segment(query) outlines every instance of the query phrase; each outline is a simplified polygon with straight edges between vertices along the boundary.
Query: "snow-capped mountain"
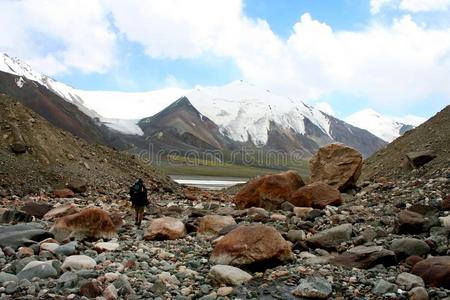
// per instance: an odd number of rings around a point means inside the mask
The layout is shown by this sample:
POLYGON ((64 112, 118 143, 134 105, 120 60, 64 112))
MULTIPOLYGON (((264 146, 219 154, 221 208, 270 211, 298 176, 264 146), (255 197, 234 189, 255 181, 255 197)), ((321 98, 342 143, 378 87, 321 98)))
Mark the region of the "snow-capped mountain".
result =
POLYGON ((424 120, 407 120, 415 122, 412 124, 406 124, 399 121, 391 117, 384 116, 372 109, 365 109, 352 114, 345 119, 346 122, 355 126, 365 129, 374 134, 380 138, 388 142, 392 141, 407 131, 421 124, 424 120))
MULTIPOLYGON (((105 125, 112 129, 117 130, 125 134, 135 134, 142 135, 141 129, 136 125, 139 120, 128 119, 124 117, 118 118, 110 118, 104 117, 98 113, 93 108, 98 106, 96 101, 92 101, 92 97, 95 97, 96 92, 91 92, 92 96, 87 98, 85 94, 90 94, 73 88, 63 83, 57 81, 32 69, 29 65, 17 58, 13 58, 4 53, 0 57, 0 71, 14 75, 19 77, 16 82, 18 88, 23 88, 26 79, 37 83, 45 87, 63 99, 73 104, 82 112, 93 119, 97 119, 105 125), (85 102, 84 97, 89 100, 91 100, 90 102, 85 102)), ((106 107, 110 107, 105 103, 98 100, 98 103, 102 103, 106 107)))
POLYGON ((0 92, 11 94, 58 126, 77 135, 86 135, 86 132, 91 132, 90 136, 98 136, 102 138, 89 139, 98 142, 106 141, 110 144, 124 139, 129 141, 132 135, 132 143, 144 146, 150 135, 165 136, 161 141, 161 147, 175 147, 203 149, 215 148, 221 150, 232 149, 244 144, 266 149, 290 152, 295 151, 303 153, 305 157, 312 155, 320 146, 333 142, 342 142, 359 149, 366 157, 383 146, 384 142, 370 133, 326 114, 298 100, 278 95, 270 91, 242 81, 236 81, 226 85, 217 87, 197 87, 191 90, 173 88, 141 93, 131 93, 100 91, 81 91, 34 71, 31 67, 17 59, 4 54, 0 60, 0 74, 11 74, 5 77, 3 87, 0 79, 0 92), (37 93, 46 93, 38 97, 29 96, 37 93), (88 129, 82 130, 84 123, 89 123, 88 129), (43 101, 47 105, 41 105, 36 101, 43 101), (95 126, 101 127, 100 132, 95 126), (105 126, 111 130, 105 131, 105 126), (91 118, 87 122, 85 117, 91 118))

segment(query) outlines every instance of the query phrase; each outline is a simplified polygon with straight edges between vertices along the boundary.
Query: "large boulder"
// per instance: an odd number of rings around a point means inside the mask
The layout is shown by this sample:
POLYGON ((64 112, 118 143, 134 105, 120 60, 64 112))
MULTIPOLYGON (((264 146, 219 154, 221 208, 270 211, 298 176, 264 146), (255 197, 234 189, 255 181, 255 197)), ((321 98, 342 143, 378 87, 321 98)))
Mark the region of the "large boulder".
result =
POLYGON ((380 246, 358 246, 347 250, 347 251, 331 260, 331 262, 348 267, 354 267, 362 269, 367 269, 379 264, 386 266, 390 266, 396 264, 396 257, 394 251, 387 250, 380 246))
POLYGON ((182 221, 172 217, 164 217, 162 218, 158 218, 151 221, 150 226, 146 230, 144 234, 144 240, 173 240, 181 238, 186 235, 186 230, 185 226, 182 221))
POLYGON ((228 226, 237 224, 232 216, 206 215, 200 219, 198 230, 199 233, 208 233, 217 234, 223 229, 228 226))
POLYGON ((422 166, 437 157, 432 151, 426 150, 428 151, 410 152, 406 153, 406 157, 412 168, 418 168, 422 166))
POLYGON ((350 241, 352 234, 353 228, 352 224, 347 223, 330 228, 323 231, 319 232, 307 239, 307 243, 311 246, 317 248, 329 249, 333 249, 337 246, 344 242, 350 241))
POLYGON ((78 213, 66 216, 58 219, 52 228, 51 231, 59 242, 69 238, 74 238, 78 239, 89 238, 98 239, 100 238, 109 239, 117 237, 117 229, 120 224, 113 222, 113 220, 107 212, 99 208, 87 208, 78 213))
POLYGON ((420 276, 424 281, 426 285, 434 287, 442 287, 450 290, 450 256, 442 256, 438 257, 431 257, 421 261, 415 264, 410 273, 420 276))
POLYGON ((254 178, 242 187, 236 195, 234 200, 237 206, 241 209, 253 207, 261 207, 270 210, 274 210, 279 208, 284 201, 289 201, 293 192, 305 185, 300 176, 294 171, 288 171, 282 173, 267 175, 254 178))
POLYGON ((290 202, 297 207, 312 207, 321 209, 328 205, 339 206, 342 202, 341 194, 339 190, 325 183, 321 182, 315 182, 300 188, 292 194, 290 202))
POLYGON ((321 181, 342 191, 355 187, 356 183, 361 172, 363 157, 357 150, 339 143, 335 143, 321 147, 315 155, 311 159, 309 163, 311 175, 311 182, 317 182, 321 181))
POLYGON ((281 235, 275 228, 261 224, 253 224, 249 225, 243 225, 238 227, 230 232, 218 241, 214 248, 210 261, 216 264, 232 265, 237 266, 259 264, 262 268, 266 264, 281 263, 289 261, 293 259, 293 254, 291 250, 291 243, 283 239, 281 235))
POLYGON ((27 223, 25 224, 20 224, 9 226, 0 226, 0 247, 10 247, 14 249, 23 246, 31 245, 46 239, 54 236, 46 230, 44 230, 42 225, 34 223, 27 223))

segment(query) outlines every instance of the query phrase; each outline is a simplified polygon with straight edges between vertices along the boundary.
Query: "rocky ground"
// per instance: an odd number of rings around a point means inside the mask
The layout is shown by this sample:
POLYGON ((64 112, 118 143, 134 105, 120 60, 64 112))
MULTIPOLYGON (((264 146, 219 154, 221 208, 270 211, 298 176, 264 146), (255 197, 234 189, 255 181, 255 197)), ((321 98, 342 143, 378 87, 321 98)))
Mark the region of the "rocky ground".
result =
MULTIPOLYGON (((139 230, 133 223, 133 213, 125 195, 101 195, 95 192, 80 194, 73 198, 52 198, 45 195, 34 197, 4 197, 0 206, 6 209, 19 208, 29 202, 45 204, 56 207, 72 203, 80 209, 95 207, 120 214, 125 223, 118 229, 118 236, 104 244, 88 239, 60 242, 49 240, 36 243, 21 241, 11 237, 5 239, 5 228, 12 225, 2 225, 0 233, 0 299, 71 299, 103 297, 109 299, 293 299, 314 296, 321 298, 352 299, 425 299, 450 299, 449 278, 444 279, 448 288, 426 286, 421 278, 411 274, 411 263, 418 257, 449 255, 450 210, 450 168, 438 170, 425 179, 413 177, 399 181, 366 182, 358 192, 343 195, 344 202, 340 207, 328 206, 321 210, 291 208, 269 212, 261 208, 237 209, 228 195, 189 188, 180 193, 158 193, 151 196, 155 205, 139 230), (264 224, 273 227, 287 240, 292 242, 293 260, 274 264, 268 261, 238 269, 222 270, 213 263, 212 255, 217 237, 230 231, 230 217, 238 224, 264 224), (151 220, 163 216, 170 216, 183 222, 187 231, 175 240, 144 240, 146 230, 151 220), (230 216, 213 234, 200 233, 201 221, 204 215, 230 216), (373 249, 362 259, 353 255, 337 261, 341 254, 358 245, 373 249), (400 219, 402 212, 408 209, 419 213, 420 217, 400 219), (33 261, 50 262, 46 267, 33 268, 33 261), (75 256, 72 266, 69 258, 73 255, 85 255, 93 260, 75 256)), ((56 219, 32 217, 27 224, 31 228, 42 228, 46 233, 54 224, 56 219)), ((26 214, 3 214, 3 221, 27 220, 26 214)), ((450 265, 447 259, 446 276, 450 276, 450 265)), ((36 209, 27 211, 37 215, 36 209)))

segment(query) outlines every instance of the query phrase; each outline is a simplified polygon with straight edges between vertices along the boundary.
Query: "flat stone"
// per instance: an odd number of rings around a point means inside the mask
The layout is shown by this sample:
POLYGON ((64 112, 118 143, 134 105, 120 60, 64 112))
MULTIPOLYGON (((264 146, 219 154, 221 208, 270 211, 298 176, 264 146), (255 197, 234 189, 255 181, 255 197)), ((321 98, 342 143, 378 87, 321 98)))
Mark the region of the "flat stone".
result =
POLYGON ((74 270, 91 269, 95 268, 96 264, 95 260, 85 255, 74 255, 67 257, 61 267, 63 269, 74 270))
POLYGON ((94 245, 94 247, 95 249, 100 252, 107 251, 114 251, 118 249, 120 247, 119 243, 113 242, 99 242, 94 245))
POLYGON ((330 283, 325 279, 321 277, 308 277, 305 279, 301 279, 299 284, 296 289, 293 290, 292 294, 296 296, 309 298, 324 299, 328 299, 332 292, 332 287, 330 283))
POLYGON ((430 248, 427 243, 421 240, 412 238, 404 238, 402 239, 397 239, 393 241, 390 247, 390 250, 394 251, 398 256, 402 257, 406 257, 414 255, 421 256, 426 254, 430 252, 430 248))
POLYGON ((236 286, 240 285, 252 279, 252 276, 246 272, 236 267, 225 265, 216 265, 211 268, 209 273, 209 277, 214 281, 220 284, 222 283, 225 284, 236 286))
POLYGON ((32 261, 25 266, 17 275, 18 280, 22 280, 25 279, 30 280, 35 277, 42 279, 51 277, 55 277, 58 275, 58 271, 56 270, 55 265, 56 261, 32 261))
POLYGON ((315 248, 332 249, 344 242, 350 241, 351 237, 353 228, 352 224, 343 224, 338 226, 337 226, 317 233, 311 237, 307 239, 307 243, 315 248))
POLYGON ((376 294, 377 295, 383 295, 389 293, 393 293, 397 292, 398 287, 394 284, 386 281, 387 280, 381 279, 375 284, 375 285, 373 289, 372 288, 372 293, 376 294))
POLYGON ((404 290, 408 291, 415 287, 424 287, 425 285, 423 279, 420 277, 410 273, 405 272, 401 273, 397 276, 396 283, 404 290))

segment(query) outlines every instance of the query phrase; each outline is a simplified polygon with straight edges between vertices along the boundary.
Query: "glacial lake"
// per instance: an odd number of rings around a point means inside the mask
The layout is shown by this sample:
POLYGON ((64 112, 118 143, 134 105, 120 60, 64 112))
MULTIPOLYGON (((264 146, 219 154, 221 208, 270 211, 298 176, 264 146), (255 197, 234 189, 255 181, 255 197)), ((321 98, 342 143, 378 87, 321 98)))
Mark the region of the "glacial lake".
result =
POLYGON ((204 176, 197 176, 175 175, 170 175, 171 178, 178 183, 201 188, 213 190, 217 190, 228 187, 248 181, 248 178, 228 177, 204 176))

